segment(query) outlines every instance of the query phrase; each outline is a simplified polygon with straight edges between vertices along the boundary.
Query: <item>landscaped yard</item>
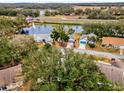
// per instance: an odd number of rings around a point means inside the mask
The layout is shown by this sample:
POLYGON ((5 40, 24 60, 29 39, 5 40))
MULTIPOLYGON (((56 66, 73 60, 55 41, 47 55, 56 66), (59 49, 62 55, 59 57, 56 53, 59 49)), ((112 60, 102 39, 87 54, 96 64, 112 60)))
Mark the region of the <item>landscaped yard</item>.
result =
POLYGON ((110 48, 106 48, 101 46, 100 43, 97 43, 95 48, 90 48, 87 44, 86 49, 89 50, 93 50, 97 51, 106 52, 117 54, 119 54, 119 49, 110 48))

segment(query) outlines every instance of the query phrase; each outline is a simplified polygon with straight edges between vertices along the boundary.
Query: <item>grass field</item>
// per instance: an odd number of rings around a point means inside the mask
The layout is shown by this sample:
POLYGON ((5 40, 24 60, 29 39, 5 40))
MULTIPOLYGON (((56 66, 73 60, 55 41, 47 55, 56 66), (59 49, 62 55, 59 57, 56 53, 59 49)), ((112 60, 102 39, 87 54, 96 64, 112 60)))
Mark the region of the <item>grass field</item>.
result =
POLYGON ((116 22, 120 20, 108 20, 94 19, 87 19, 85 18, 79 19, 79 16, 50 16, 48 17, 38 17, 40 23, 54 23, 59 24, 63 23, 68 24, 79 24, 90 23, 103 22, 101 23, 110 22, 116 22))

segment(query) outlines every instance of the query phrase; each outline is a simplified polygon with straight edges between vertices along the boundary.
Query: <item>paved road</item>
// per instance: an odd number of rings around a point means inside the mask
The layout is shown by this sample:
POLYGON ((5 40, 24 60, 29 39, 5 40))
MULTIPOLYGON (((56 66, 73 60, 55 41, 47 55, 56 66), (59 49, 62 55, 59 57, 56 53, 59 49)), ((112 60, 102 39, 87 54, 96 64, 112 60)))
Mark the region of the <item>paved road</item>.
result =
POLYGON ((85 54, 86 53, 87 54, 94 55, 102 57, 106 57, 118 59, 124 59, 124 55, 118 55, 120 54, 116 55, 118 54, 113 54, 105 52, 102 52, 90 50, 84 50, 78 49, 74 49, 74 51, 80 53, 85 54))

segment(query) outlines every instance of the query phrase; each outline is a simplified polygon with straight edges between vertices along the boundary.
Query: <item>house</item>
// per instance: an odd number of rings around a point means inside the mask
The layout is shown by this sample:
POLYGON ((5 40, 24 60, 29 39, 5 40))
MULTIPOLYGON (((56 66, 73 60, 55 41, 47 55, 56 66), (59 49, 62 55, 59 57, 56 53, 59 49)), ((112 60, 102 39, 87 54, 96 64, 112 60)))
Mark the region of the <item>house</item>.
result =
POLYGON ((118 48, 121 46, 124 46, 124 38, 111 37, 103 37, 102 40, 102 45, 109 45, 107 46, 111 45, 115 47, 119 47, 118 48))
POLYGON ((79 42, 79 49, 86 49, 87 39, 85 38, 86 39, 81 39, 79 42))
POLYGON ((102 40, 102 45, 111 46, 116 47, 114 48, 119 48, 120 49, 120 53, 121 55, 124 54, 124 38, 112 37, 103 37, 102 40))
POLYGON ((92 41, 88 41, 88 37, 96 37, 98 36, 93 33, 89 33, 91 34, 83 34, 80 39, 79 44, 79 49, 86 49, 86 45, 88 42, 91 43, 96 43, 92 41))
POLYGON ((74 39, 69 39, 68 43, 67 44, 67 48, 73 48, 74 46, 74 39))

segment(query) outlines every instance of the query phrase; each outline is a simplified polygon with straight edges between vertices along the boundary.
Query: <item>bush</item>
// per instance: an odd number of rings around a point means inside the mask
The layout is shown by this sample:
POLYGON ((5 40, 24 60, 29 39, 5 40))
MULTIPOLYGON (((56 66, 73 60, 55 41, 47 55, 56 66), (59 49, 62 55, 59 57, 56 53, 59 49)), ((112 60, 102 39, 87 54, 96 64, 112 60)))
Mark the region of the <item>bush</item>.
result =
POLYGON ((46 43, 44 47, 46 49, 51 49, 52 46, 48 43, 46 43))
POLYGON ((10 44, 8 40, 4 38, 0 38, 0 66, 2 66, 2 67, 9 64, 14 63, 14 64, 19 62, 19 60, 20 60, 18 55, 16 51, 14 50, 12 45, 10 44))
POLYGON ((37 50, 37 46, 35 44, 32 40, 31 38, 24 36, 16 36, 11 40, 6 39, 8 38, 2 37, 0 39, 0 66, 2 66, 2 67, 6 65, 13 64, 13 65, 16 64, 21 63, 21 62, 23 59, 24 58, 34 51, 37 50))
POLYGON ((90 48, 95 48, 97 46, 93 43, 88 43, 88 44, 90 48))
POLYGON ((42 48, 44 49, 40 49, 32 54, 26 59, 24 60, 23 69, 25 76, 26 74, 25 80, 32 80, 31 90, 40 91, 69 91, 67 90, 75 91, 94 90, 98 91, 99 90, 118 90, 122 89, 117 86, 116 88, 113 86, 116 86, 109 81, 108 81, 104 75, 105 74, 102 74, 97 66, 93 61, 94 61, 92 56, 90 59, 90 57, 86 58, 85 55, 78 54, 73 52, 74 51, 66 50, 60 50, 52 48, 49 50, 42 48))

